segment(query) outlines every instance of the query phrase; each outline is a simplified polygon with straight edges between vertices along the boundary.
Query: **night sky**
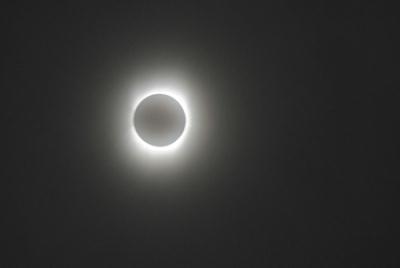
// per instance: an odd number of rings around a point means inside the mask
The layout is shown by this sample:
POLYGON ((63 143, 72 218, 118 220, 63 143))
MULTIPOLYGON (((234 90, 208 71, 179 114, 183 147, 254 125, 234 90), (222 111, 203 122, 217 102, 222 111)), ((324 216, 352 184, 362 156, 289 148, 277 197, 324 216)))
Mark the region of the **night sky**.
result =
POLYGON ((34 2, 7 4, 2 10, 3 38, 2 104, 3 130, 2 204, 6 207, 2 214, 4 235, 2 239, 5 267, 394 267, 399 264, 399 157, 397 125, 399 100, 398 15, 393 7, 362 2, 348 2, 344 5, 323 3, 306 4, 298 1, 257 4, 216 1, 212 3, 140 2, 84 5, 34 2), (127 151, 132 150, 123 138, 125 115, 133 85, 151 80, 155 76, 184 80, 202 120, 197 121, 196 143, 179 148, 187 155, 163 161, 151 161, 137 153, 132 158, 127 151))

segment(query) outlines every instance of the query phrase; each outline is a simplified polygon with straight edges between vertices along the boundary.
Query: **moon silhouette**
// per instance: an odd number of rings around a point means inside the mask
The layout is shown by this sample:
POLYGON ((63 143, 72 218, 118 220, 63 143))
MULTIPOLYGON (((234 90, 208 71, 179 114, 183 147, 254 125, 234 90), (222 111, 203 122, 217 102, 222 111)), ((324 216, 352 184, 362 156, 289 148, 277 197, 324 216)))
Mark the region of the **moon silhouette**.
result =
POLYGON ((160 147, 164 147, 172 144, 179 139, 185 129, 186 119, 185 113, 179 102, 174 98, 165 94, 153 94, 143 99, 138 105, 134 113, 133 122, 134 127, 140 139, 153 146, 160 147))

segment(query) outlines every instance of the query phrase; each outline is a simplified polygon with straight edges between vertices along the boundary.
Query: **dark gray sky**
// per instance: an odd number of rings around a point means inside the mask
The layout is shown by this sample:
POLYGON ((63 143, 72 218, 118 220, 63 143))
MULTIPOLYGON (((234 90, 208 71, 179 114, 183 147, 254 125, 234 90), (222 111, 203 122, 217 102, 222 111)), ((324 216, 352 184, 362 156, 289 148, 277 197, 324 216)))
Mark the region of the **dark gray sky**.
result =
POLYGON ((4 66, 2 90, 5 141, 3 152, 7 159, 3 167, 5 213, 3 218, 8 260, 20 267, 42 266, 181 267, 242 267, 291 266, 299 267, 398 266, 398 161, 396 125, 398 68, 397 17, 392 7, 361 2, 347 2, 345 6, 325 3, 312 4, 283 2, 278 4, 235 4, 230 1, 218 1, 210 4, 190 3, 165 3, 133 2, 129 4, 90 5, 23 3, 8 4, 1 17, 6 30, 2 33, 4 66), (210 123, 208 130, 197 134, 204 142, 191 153, 192 158, 181 162, 167 180, 140 171, 143 164, 149 169, 158 169, 153 161, 131 162, 121 155, 120 122, 116 117, 123 108, 121 99, 129 93, 129 84, 171 70, 192 82, 191 94, 202 104, 203 120, 198 125, 210 123))

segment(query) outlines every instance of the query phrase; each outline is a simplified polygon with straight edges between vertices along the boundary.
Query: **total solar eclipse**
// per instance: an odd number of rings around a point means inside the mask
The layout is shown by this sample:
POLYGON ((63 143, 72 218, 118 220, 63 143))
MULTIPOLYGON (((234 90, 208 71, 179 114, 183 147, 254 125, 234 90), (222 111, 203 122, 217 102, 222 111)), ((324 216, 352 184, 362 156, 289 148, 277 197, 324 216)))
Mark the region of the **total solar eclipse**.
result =
POLYGON ((183 105, 172 94, 162 93, 152 93, 140 99, 135 107, 133 117, 133 127, 138 139, 143 143, 152 148, 167 148, 177 143, 182 137, 187 126, 187 117, 183 105))

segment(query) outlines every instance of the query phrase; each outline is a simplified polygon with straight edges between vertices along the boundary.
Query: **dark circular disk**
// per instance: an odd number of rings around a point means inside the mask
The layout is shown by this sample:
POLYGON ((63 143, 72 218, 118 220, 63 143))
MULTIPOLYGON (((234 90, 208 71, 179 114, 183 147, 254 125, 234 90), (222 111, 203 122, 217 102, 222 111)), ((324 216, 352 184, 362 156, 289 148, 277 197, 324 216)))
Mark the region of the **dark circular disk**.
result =
POLYGON ((179 102, 170 96, 162 94, 155 94, 149 96, 140 102, 137 107, 134 114, 133 123, 137 133, 142 140, 149 144, 160 147, 169 145, 176 141, 182 134, 184 131, 186 120, 184 111, 179 102))

